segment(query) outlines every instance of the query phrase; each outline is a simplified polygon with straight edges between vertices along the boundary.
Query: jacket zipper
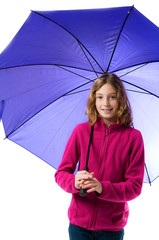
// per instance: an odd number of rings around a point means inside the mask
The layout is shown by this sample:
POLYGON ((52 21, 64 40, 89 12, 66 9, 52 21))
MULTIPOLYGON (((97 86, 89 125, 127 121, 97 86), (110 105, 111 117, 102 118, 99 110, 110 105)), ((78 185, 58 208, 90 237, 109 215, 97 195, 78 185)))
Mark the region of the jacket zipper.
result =
MULTIPOLYGON (((96 219, 98 210, 98 207, 96 205, 96 200, 93 206, 91 217, 90 222, 90 228, 91 230, 95 230, 96 219), (92 223, 91 221, 92 219, 92 223)), ((106 142, 106 137, 107 137, 109 133, 109 129, 107 128, 105 132, 103 143, 102 153, 100 157, 101 160, 103 157, 103 160, 105 155, 106 157, 108 146, 108 139, 107 141, 107 145, 105 144, 106 142)), ((102 162, 101 168, 99 165, 99 170, 97 176, 97 178, 99 178, 101 174, 103 165, 104 163, 104 159, 102 162)))
POLYGON ((105 162, 104 159, 104 157, 107 155, 108 143, 109 138, 108 140, 109 135, 108 137, 109 133, 109 129, 106 129, 103 143, 103 147, 102 151, 101 160, 102 163, 100 167, 99 166, 99 170, 98 173, 97 178, 100 179, 102 170, 103 170, 103 166, 105 162))
POLYGON ((96 216, 97 211, 96 200, 95 201, 92 207, 92 211, 90 219, 90 230, 94 230, 93 231, 95 230, 96 216))

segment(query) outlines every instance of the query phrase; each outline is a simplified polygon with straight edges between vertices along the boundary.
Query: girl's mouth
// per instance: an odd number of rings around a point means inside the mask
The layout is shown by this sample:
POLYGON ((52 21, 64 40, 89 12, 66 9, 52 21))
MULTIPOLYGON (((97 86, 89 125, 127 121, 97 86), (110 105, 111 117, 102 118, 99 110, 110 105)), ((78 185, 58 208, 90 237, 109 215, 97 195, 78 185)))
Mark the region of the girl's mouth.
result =
POLYGON ((103 109, 101 110, 105 113, 110 113, 112 110, 112 108, 108 108, 110 109, 103 109))

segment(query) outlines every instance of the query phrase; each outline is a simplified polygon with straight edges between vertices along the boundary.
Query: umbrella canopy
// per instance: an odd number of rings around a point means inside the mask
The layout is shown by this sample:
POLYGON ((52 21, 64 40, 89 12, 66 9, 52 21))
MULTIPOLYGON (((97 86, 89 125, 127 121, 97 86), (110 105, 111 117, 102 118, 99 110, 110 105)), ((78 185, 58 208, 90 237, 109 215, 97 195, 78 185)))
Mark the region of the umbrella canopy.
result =
POLYGON ((7 138, 25 148, 55 168, 57 168, 61 160, 63 152, 69 137, 74 127, 79 123, 87 121, 85 114, 86 104, 90 88, 96 78, 106 72, 114 73, 121 78, 126 88, 133 111, 134 121, 134 126, 141 131, 144 139, 146 155, 145 182, 151 182, 159 176, 159 124, 158 126, 159 110, 159 29, 137 10, 133 7, 120 7, 116 8, 83 10, 57 11, 32 11, 25 23, 8 46, 0 56, 0 113, 7 138))

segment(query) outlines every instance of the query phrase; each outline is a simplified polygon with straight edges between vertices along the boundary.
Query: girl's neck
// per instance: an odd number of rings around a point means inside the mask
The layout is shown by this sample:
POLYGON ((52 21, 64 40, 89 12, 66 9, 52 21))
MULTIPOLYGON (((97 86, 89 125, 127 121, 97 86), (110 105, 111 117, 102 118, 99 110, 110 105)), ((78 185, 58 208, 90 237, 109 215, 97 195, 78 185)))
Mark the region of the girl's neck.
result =
POLYGON ((108 119, 105 119, 101 117, 101 119, 105 124, 107 127, 108 128, 109 128, 111 124, 116 124, 117 122, 118 121, 114 119, 113 121, 109 121, 108 119))

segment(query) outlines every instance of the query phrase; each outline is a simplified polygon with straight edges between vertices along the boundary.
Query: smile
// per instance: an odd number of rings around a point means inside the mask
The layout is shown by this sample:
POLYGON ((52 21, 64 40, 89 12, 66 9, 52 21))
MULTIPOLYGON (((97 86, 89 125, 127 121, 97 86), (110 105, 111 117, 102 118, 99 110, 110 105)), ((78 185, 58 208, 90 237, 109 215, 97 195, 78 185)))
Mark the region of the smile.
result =
POLYGON ((108 111, 108 113, 113 110, 112 108, 110 109, 102 109, 103 112, 107 113, 108 111))

